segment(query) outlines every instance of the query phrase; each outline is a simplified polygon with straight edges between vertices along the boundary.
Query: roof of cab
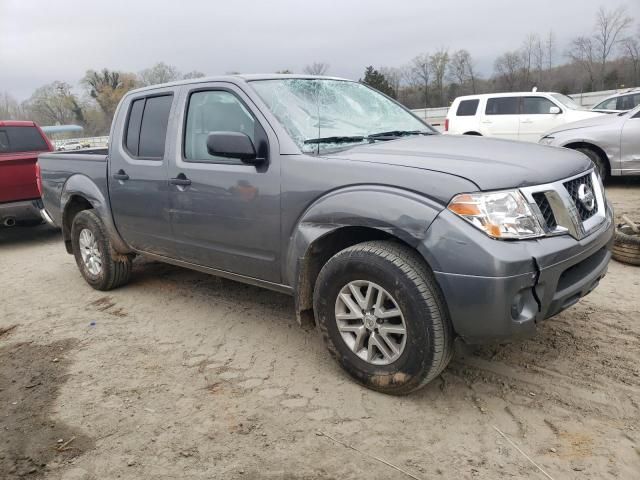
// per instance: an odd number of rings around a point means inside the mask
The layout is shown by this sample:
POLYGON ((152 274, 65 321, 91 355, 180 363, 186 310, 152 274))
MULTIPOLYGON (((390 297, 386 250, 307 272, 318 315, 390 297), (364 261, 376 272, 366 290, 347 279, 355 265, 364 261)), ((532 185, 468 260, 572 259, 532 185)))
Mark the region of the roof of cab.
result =
POLYGON ((243 83, 264 80, 303 79, 319 79, 345 81, 352 82, 353 80, 337 77, 299 74, 236 74, 232 75, 228 75, 204 77, 176 81, 168 83, 151 85, 129 91, 128 94, 134 94, 161 88, 202 83, 217 82, 222 82, 243 83))

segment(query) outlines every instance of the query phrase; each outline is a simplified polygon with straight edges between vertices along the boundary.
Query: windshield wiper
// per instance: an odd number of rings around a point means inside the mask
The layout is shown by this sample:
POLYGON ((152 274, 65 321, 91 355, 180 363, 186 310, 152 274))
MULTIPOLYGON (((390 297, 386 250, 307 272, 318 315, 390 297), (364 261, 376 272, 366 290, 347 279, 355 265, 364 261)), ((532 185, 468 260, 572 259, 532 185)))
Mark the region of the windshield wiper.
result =
POLYGON ((392 131, 382 132, 371 134, 367 136, 334 136, 308 139, 304 141, 304 144, 340 143, 359 142, 366 140, 380 140, 393 139, 405 136, 416 135, 432 135, 432 132, 416 130, 394 130, 392 131))
POLYGON ((400 137, 414 135, 432 135, 431 132, 416 130, 396 130, 390 131, 377 133, 373 134, 367 136, 368 139, 374 139, 378 140, 385 139, 394 139, 400 137))
POLYGON ((328 137, 324 137, 304 140, 304 144, 311 144, 334 143, 342 143, 359 142, 363 141, 367 138, 363 136, 332 136, 328 137))

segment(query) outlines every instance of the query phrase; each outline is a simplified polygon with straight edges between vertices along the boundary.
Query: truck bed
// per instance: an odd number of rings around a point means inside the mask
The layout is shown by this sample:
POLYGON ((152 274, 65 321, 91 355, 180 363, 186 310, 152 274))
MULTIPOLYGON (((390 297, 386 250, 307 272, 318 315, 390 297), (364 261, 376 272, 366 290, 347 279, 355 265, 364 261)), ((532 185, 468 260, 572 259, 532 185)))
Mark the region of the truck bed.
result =
MULTIPOLYGON (((64 186, 71 177, 87 177, 97 186, 104 197, 108 196, 107 169, 108 148, 95 148, 72 151, 45 153, 38 156, 38 162, 40 166, 43 192, 42 197, 47 207, 47 211, 57 225, 62 225, 61 194, 64 186)), ((74 194, 71 189, 68 194, 74 194)), ((84 181, 80 178, 78 182, 84 181)))

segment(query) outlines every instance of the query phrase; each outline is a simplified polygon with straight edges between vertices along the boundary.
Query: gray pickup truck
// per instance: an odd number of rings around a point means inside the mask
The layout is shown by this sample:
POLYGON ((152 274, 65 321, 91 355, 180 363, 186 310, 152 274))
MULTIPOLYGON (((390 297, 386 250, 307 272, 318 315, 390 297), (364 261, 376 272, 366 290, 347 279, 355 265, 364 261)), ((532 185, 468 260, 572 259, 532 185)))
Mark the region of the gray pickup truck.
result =
POLYGON ((116 111, 107 150, 41 154, 39 160, 46 218, 61 227, 67 251, 74 255, 81 274, 92 287, 105 291, 125 284, 130 279, 133 258, 137 255, 292 294, 299 323, 314 320, 332 355, 359 383, 386 393, 405 394, 436 378, 452 358, 455 336, 469 343, 497 342, 534 333, 539 322, 562 311, 590 292, 606 273, 613 234, 612 211, 593 163, 585 155, 571 150, 485 138, 441 135, 393 100, 360 83, 335 78, 282 75, 240 76, 190 80, 127 92, 116 111))

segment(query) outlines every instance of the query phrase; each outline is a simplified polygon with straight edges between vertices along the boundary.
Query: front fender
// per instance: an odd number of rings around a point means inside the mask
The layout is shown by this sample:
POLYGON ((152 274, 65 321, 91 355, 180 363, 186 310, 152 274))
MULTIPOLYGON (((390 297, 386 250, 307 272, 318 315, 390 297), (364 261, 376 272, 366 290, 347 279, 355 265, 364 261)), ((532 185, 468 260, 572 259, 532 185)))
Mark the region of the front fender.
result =
MULTIPOLYGON (((113 249, 117 252, 123 254, 133 253, 131 249, 123 240, 116 229, 107 196, 93 180, 87 176, 82 174, 75 174, 68 178, 63 187, 61 197, 62 225, 66 225, 67 217, 69 211, 68 206, 71 200, 75 197, 80 197, 86 199, 91 205, 102 221, 109 236, 113 249)), ((66 241, 71 239, 66 237, 68 234, 63 227, 63 232, 66 241)))
POLYGON ((286 284, 297 287, 301 263, 308 254, 314 242, 336 230, 345 227, 365 227, 378 230, 398 238, 415 248, 425 238, 428 227, 445 206, 425 196, 397 188, 377 185, 359 185, 331 191, 318 199, 305 210, 291 232, 285 268, 283 275, 286 284))
POLYGON ((610 139, 596 138, 586 134, 580 134, 582 135, 570 136, 560 139, 558 146, 565 147, 571 146, 573 144, 584 144, 591 145, 601 150, 607 157, 612 173, 616 170, 620 168, 620 139, 619 135, 615 138, 610 139))

